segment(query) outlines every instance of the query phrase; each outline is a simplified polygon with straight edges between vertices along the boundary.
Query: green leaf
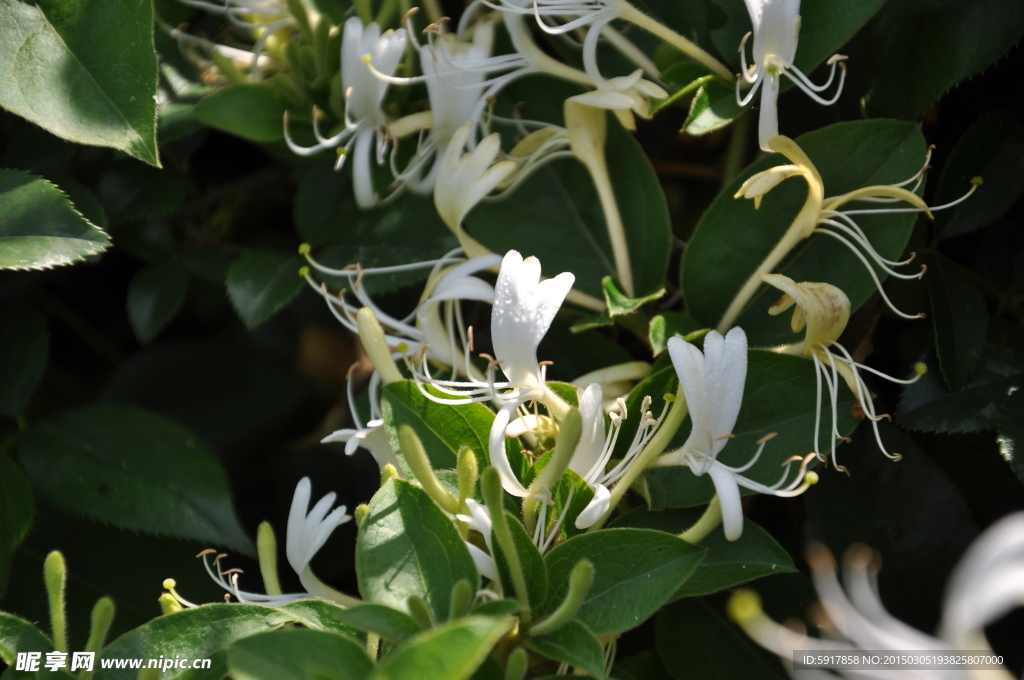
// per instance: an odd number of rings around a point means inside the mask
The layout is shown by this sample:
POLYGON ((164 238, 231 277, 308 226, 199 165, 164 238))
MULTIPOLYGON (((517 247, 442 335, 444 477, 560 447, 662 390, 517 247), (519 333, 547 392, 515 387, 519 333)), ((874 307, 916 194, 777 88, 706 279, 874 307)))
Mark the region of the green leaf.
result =
POLYGON ((285 629, 262 633, 244 638, 231 644, 227 653, 227 666, 233 680, 308 680, 313 677, 319 680, 362 680, 368 676, 375 666, 361 644, 342 636, 326 632, 302 629, 285 629))
MULTIPOLYGON (((576 288, 598 298, 602 296, 602 278, 616 275, 606 224, 594 186, 586 169, 574 159, 556 161, 536 171, 502 201, 479 203, 467 216, 465 221, 468 232, 495 253, 503 253, 510 249, 537 256, 543 264, 545 277, 566 271, 576 274, 576 288)), ((606 147, 610 178, 624 226, 637 296, 651 294, 663 287, 670 251, 671 229, 665 197, 652 166, 636 140, 614 120, 609 120, 606 147)))
POLYGON ((19 465, 8 455, 0 453, 0 598, 6 593, 8 579, 11 572, 11 558, 14 551, 27 535, 32 524, 35 511, 35 503, 30 485, 19 465))
POLYGON ((159 165, 155 131, 156 117, 157 63, 153 40, 154 17, 150 0, 92 0, 83 3, 66 0, 41 0, 32 4, 13 0, 0 0, 0 63, 7 65, 0 77, 0 106, 29 120, 59 137, 81 144, 114 147, 152 165, 159 165))
POLYGON ((929 251, 923 260, 929 269, 925 278, 928 288, 938 359, 946 385, 955 390, 963 387, 976 367, 984 349, 987 334, 988 314, 986 301, 969 274, 958 265, 939 253, 929 251))
POLYGON ((0 326, 0 414, 10 416, 21 414, 28 405, 46 366, 49 350, 49 338, 45 317, 30 306, 18 306, 6 314, 0 326))
POLYGON ((914 119, 947 90, 993 63, 1019 41, 1024 32, 1024 7, 1014 0, 975 0, 968 2, 953 0, 921 0, 917 2, 890 2, 863 32, 864 43, 874 47, 864 53, 864 67, 871 85, 865 102, 869 115, 914 119))
POLYGON ((337 615, 338 620, 358 630, 369 633, 374 633, 391 642, 402 642, 420 632, 420 627, 408 614, 386 606, 377 604, 368 603, 339 611, 337 615))
POLYGON ((616 661, 613 671, 614 676, 620 680, 673 680, 658 657, 655 649, 649 649, 625 658, 621 658, 616 661))
POLYGON ((726 84, 718 80, 711 80, 700 87, 692 101, 688 115, 682 127, 682 131, 695 136, 703 135, 725 126, 744 113, 745 109, 737 104, 734 86, 726 84))
MULTIPOLYGON (((732 198, 742 182, 754 174, 789 161, 776 153, 753 163, 725 188, 702 218, 683 256, 682 285, 689 312, 702 325, 715 327, 742 286, 774 248, 804 204, 808 185, 801 178, 786 180, 766 194, 759 210, 752 200, 732 198)), ((820 172, 827 195, 834 196, 862 187, 900 182, 918 173, 925 158, 925 142, 918 125, 888 120, 871 120, 835 124, 804 135, 796 140, 820 172)), ((859 259, 837 240, 820 233, 800 242, 776 270, 797 281, 829 282, 847 293, 854 311, 876 290, 875 285, 859 259)), ((743 326, 751 346, 774 346, 803 340, 791 331, 789 314, 769 316, 766 309, 779 298, 779 290, 762 284, 734 325, 743 326)), ((875 249, 885 258, 897 259, 906 245, 916 216, 910 213, 857 215, 857 221, 875 249)))
POLYGON ((231 265, 227 275, 226 284, 228 296, 237 312, 248 328, 252 329, 262 324, 295 298, 306 284, 299 274, 299 270, 304 264, 300 257, 276 251, 259 249, 246 252, 231 265))
POLYGON ((673 679, 722 677, 732 680, 785 680, 788 676, 776 657, 762 648, 733 623, 727 620, 720 602, 706 598, 681 600, 661 610, 656 621, 656 650, 665 667, 673 679))
POLYGON ((127 306, 129 319, 138 340, 144 344, 150 342, 176 315, 185 299, 188 287, 188 274, 178 262, 168 261, 158 264, 145 266, 133 279, 128 289, 127 306))
POLYGON ((824 543, 838 558, 851 544, 863 543, 880 552, 882 567, 878 574, 878 591, 886 609, 896 618, 921 630, 934 630, 941 613, 942 595, 949 575, 977 533, 973 512, 961 495, 957 485, 933 462, 931 456, 908 435, 884 420, 879 424, 882 438, 889 450, 902 452, 903 460, 894 462, 881 455, 872 436, 856 436, 851 448, 858 461, 850 476, 835 473, 822 476, 821 482, 804 493, 808 538, 824 543))
MULTIPOLYGON (((53 651, 53 646, 49 639, 39 630, 27 621, 13 615, 0 611, 0 658, 13 669, 15 665, 18 652, 48 652, 53 651)), ((13 671, 7 671, 4 676, 14 675, 13 671)), ((28 677, 32 677, 28 673, 24 674, 28 677)))
POLYGON ((502 599, 481 604, 472 609, 472 614, 486 616, 495 616, 499 617, 517 614, 523 610, 522 606, 518 601, 510 599, 502 599))
POLYGON ((130 160, 114 162, 101 177, 96 189, 111 221, 115 223, 123 223, 167 215, 176 209, 187 196, 189 189, 189 180, 181 171, 173 167, 155 168, 130 160))
POLYGON ((226 477, 215 455, 185 429, 150 412, 129 405, 95 404, 65 412, 34 424, 24 435, 19 446, 19 460, 38 491, 59 506, 123 528, 213 542, 252 555, 253 546, 234 516, 226 477))
POLYGON ((611 317, 624 316, 637 312, 642 306, 660 299, 665 293, 666 289, 662 288, 648 295, 638 298, 630 298, 622 292, 619 284, 613 277, 609 276, 602 279, 602 287, 608 311, 611 317))
MULTIPOLYGON (((691 577, 686 580, 676 592, 673 599, 706 595, 768 575, 796 571, 791 557, 763 528, 745 518, 742 536, 735 541, 728 541, 722 531, 714 530, 700 542, 699 547, 707 549, 704 558, 691 577)), ((654 512, 638 507, 617 518, 610 526, 621 527, 648 528, 678 535, 685 531, 695 524, 703 513, 703 509, 668 510, 661 512, 654 512)))
MULTIPOLYGON (((770 485, 780 481, 782 463, 795 455, 806 456, 813 445, 817 384, 814 366, 810 360, 765 350, 749 350, 748 355, 748 368, 742 405, 733 432, 734 436, 717 458, 731 467, 748 463, 758 447, 757 440, 775 431, 776 436, 767 442, 759 461, 744 474, 754 481, 770 485)), ((645 473, 650 484, 658 486, 668 507, 692 507, 707 504, 714 494, 714 487, 708 476, 695 476, 688 467, 675 466, 652 469, 645 473)), ((852 432, 856 424, 852 414, 855 397, 841 380, 838 402, 839 433, 844 436, 852 432)), ((832 443, 829 434, 831 422, 830 407, 826 397, 822 409, 818 448, 822 452, 830 452, 832 443)), ((668 448, 682 446, 689 433, 690 426, 688 417, 668 448)), ((740 489, 743 494, 755 493, 746 489, 740 489)))
MULTIPOLYGON (((475 403, 456 406, 436 403, 423 395, 412 380, 388 384, 383 388, 381 407, 386 430, 393 450, 400 451, 398 431, 403 424, 412 427, 421 440, 434 469, 452 469, 456 467, 458 450, 463 446, 469 446, 477 456, 481 470, 488 465, 488 445, 489 431, 495 415, 484 404, 475 403)), ((507 446, 518 447, 511 440, 507 446)))
POLYGON ((377 492, 369 504, 368 514, 361 525, 356 545, 356 564, 360 592, 365 600, 407 612, 407 599, 413 595, 421 597, 433 611, 436 621, 447 621, 452 588, 459 579, 466 579, 476 591, 479 586, 480 578, 469 552, 451 521, 423 490, 406 481, 392 479, 377 492))
MULTIPOLYGON (((46 180, 18 171, 0 169, 0 269, 41 269, 73 263, 106 250, 110 245, 110 240, 106 233, 86 220, 72 205, 60 189, 46 180)), ((0 2, 15 2, 15 0, 0 0, 0 2)))
POLYGON ((341 614, 347 611, 345 607, 326 600, 313 599, 295 601, 276 608, 286 613, 307 628, 343 635, 355 639, 361 639, 360 630, 343 622, 341 614))
POLYGON ((1016 115, 1006 111, 995 111, 981 117, 965 132, 945 164, 934 199, 936 204, 941 205, 958 199, 971 188, 971 179, 981 177, 984 183, 965 202, 936 214, 936 232, 941 240, 969 233, 994 221, 1007 211, 1024 190, 1024 127, 1016 115))
POLYGON ((94 680, 136 680, 139 671, 128 668, 102 668, 101 659, 156 659, 162 655, 167 658, 211 659, 211 669, 201 674, 194 673, 189 669, 169 669, 160 675, 161 680, 171 680, 175 678, 223 678, 227 672, 227 647, 237 640, 279 628, 285 624, 297 622, 280 609, 244 604, 211 604, 158 617, 116 639, 96 656, 94 680))
POLYGON ((626 631, 639 625, 658 610, 696 569, 703 556, 703 551, 675 537, 660 532, 642 529, 610 529, 577 536, 557 546, 545 556, 550 582, 549 594, 545 611, 551 611, 561 603, 567 593, 569 575, 579 559, 589 559, 595 566, 594 581, 576 617, 598 636, 626 631))
POLYGON ((198 102, 193 110, 193 115, 203 123, 211 127, 257 142, 271 142, 283 139, 283 118, 286 108, 284 100, 272 87, 256 84, 241 84, 225 88, 208 95, 198 102))
POLYGON ((688 315, 675 312, 668 312, 655 317, 650 321, 649 334, 653 354, 657 356, 666 351, 668 339, 677 336, 684 336, 702 329, 702 325, 688 315))
POLYGON ((464 680, 470 677, 476 668, 483 662, 491 648, 513 625, 513 618, 498 619, 479 616, 469 616, 423 633, 410 641, 391 655, 373 676, 373 680, 396 680, 400 678, 415 678, 419 680, 464 680))
MULTIPOLYGON (((543 604, 547 595, 549 585, 547 572, 543 558, 524 527, 516 517, 506 511, 506 518, 526 582, 530 607, 537 608, 543 604)), ((496 539, 492 539, 494 558, 501 580, 503 593, 515 593, 514 584, 506 555, 496 539)))
POLYGON ((998 425, 1000 453, 1020 480, 1024 483, 1024 392, 1017 391, 1006 400, 1000 409, 998 425))
POLYGON ((535 652, 549 658, 583 670, 596 678, 605 678, 604 666, 605 668, 604 651, 600 641, 586 626, 574 620, 567 623, 551 633, 541 637, 534 637, 527 640, 526 647, 535 652))
POLYGON ((895 417, 900 426, 914 430, 945 433, 977 432, 994 428, 998 421, 999 408, 1009 395, 1024 384, 1024 358, 1008 348, 988 343, 971 379, 959 391, 949 391, 935 371, 931 370, 920 379, 904 389, 895 417))

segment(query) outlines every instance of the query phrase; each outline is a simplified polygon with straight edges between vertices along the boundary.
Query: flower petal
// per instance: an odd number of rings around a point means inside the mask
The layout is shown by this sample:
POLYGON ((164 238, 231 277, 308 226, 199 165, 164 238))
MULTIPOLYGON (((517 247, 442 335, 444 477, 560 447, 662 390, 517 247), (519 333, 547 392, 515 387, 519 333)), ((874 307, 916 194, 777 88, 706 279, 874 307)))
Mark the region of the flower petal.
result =
POLYGON ((523 487, 514 474, 508 461, 505 443, 505 430, 509 422, 511 413, 515 408, 505 407, 497 413, 491 427, 489 435, 489 449, 491 465, 497 470, 505 491, 513 495, 524 498, 530 494, 527 489, 523 487))
POLYGON ((730 472, 719 464, 713 464, 708 471, 714 484, 722 509, 722 522, 725 535, 729 541, 735 541, 742 535, 743 525, 743 516, 739 486, 730 472))
POLYGON ((586 529, 594 525, 608 510, 610 506, 610 491, 603 485, 599 484, 594 487, 594 498, 576 518, 575 525, 577 529, 586 529))

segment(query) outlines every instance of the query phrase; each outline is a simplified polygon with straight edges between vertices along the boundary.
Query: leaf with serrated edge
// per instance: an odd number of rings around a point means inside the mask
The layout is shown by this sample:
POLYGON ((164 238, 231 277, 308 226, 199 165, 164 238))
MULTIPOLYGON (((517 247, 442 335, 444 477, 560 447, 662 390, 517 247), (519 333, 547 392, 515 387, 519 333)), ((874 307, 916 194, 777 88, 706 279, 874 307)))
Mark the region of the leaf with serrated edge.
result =
POLYGON ((46 180, 21 171, 0 169, 0 269, 44 269, 73 263, 102 252, 111 246, 110 238, 103 230, 90 223, 74 208, 65 194, 55 185, 46 180))

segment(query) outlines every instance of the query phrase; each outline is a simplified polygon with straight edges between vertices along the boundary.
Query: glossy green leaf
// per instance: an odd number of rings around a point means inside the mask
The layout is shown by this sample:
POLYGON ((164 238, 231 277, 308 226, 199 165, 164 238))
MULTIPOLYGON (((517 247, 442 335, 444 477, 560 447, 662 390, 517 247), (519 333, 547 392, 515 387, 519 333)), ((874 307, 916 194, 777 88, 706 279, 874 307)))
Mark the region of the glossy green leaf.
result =
POLYGON ((654 317, 651 321, 649 327, 649 337, 653 353, 656 357, 666 351, 668 339, 677 336, 684 336, 702 329, 701 324, 688 315, 672 312, 667 312, 654 317))
POLYGON ((297 622, 280 609, 244 604, 211 604, 158 617, 113 641, 96 657, 94 680, 136 680, 139 671, 131 668, 102 668, 101 659, 148 659, 162 656, 172 658, 211 659, 211 668, 200 675, 190 669, 169 669, 160 674, 161 680, 170 680, 176 678, 223 678, 227 672, 227 648, 235 641, 279 628, 285 624, 297 622))
POLYGON ((864 66, 871 84, 866 101, 869 115, 914 119, 947 90, 993 63, 1019 41, 1024 33, 1024 7, 1015 0, 973 0, 969 2, 954 0, 922 0, 918 2, 890 2, 864 31, 863 40, 874 47, 866 52, 864 66))
MULTIPOLYGON (((804 204, 808 187, 802 178, 787 179, 765 195, 759 211, 752 200, 733 198, 741 183, 754 174, 789 161, 776 154, 754 162, 723 190, 699 223, 684 255, 682 284, 689 312, 700 323, 714 328, 735 296, 783 235, 804 204)), ((828 196, 834 196, 862 187, 902 182, 919 171, 925 159, 925 141, 917 125, 889 120, 870 120, 835 124, 804 135, 796 140, 819 170, 828 196)), ((776 270, 797 281, 827 282, 840 287, 850 299, 855 310, 877 289, 861 261, 841 243, 823 234, 816 234, 800 242, 776 270)), ((790 330, 790 315, 769 316, 766 309, 780 297, 779 290, 762 284, 734 325, 743 326, 751 346, 773 346, 802 340, 790 330)), ((905 247, 916 216, 910 212, 891 215, 856 215, 856 220, 876 250, 887 259, 897 259, 905 247)), ((854 203, 851 208, 865 207, 854 203)))
POLYGON ((688 115, 682 127, 682 131, 695 136, 706 134, 729 124, 744 112, 744 108, 738 105, 734 86, 722 82, 718 80, 711 80, 703 85, 698 91, 692 101, 688 115))
POLYGON ((33 522, 35 511, 35 503, 30 485, 19 465, 8 455, 0 453, 0 598, 6 593, 8 581, 11 571, 11 555, 25 538, 33 522))
POLYGON ((10 416, 19 415, 27 407, 46 366, 49 350, 49 337, 45 317, 33 308, 26 306, 18 306, 4 314, 0 323, 0 414, 10 416))
POLYGON ((935 339, 939 363, 947 386, 955 390, 964 386, 977 365, 985 346, 988 322, 988 314, 986 301, 969 274, 953 261, 936 252, 929 252, 924 259, 929 271, 925 278, 928 287, 932 320, 935 331, 935 339))
POLYGON ((624 316, 637 312, 642 307, 661 298, 665 293, 666 289, 662 288, 648 295, 637 298, 629 298, 621 289, 621 285, 611 276, 602 279, 602 287, 608 311, 611 317, 624 316))
POLYGON ((882 565, 878 575, 878 592, 887 610, 898 619, 921 630, 934 630, 941 613, 943 595, 949 574, 977 533, 974 515, 954 482, 933 462, 930 453, 917 445, 911 437, 888 422, 881 422, 880 433, 888 449, 903 454, 902 461, 893 462, 881 454, 872 436, 858 436, 850 447, 856 458, 849 477, 841 473, 823 474, 820 483, 807 491, 804 497, 808 520, 807 538, 824 543, 838 559, 854 543, 863 543, 880 552, 882 565))
POLYGON ((557 546, 544 557, 551 583, 545 611, 552 611, 565 598, 570 573, 579 559, 589 559, 595 566, 594 582, 575 617, 598 636, 622 632, 638 626, 657 611, 695 570, 703 557, 703 551, 671 535, 644 529, 611 529, 577 536, 557 546))
POLYGON ((488 464, 488 436, 495 415, 484 404, 475 403, 455 406, 435 403, 423 395, 412 380, 387 384, 382 391, 382 410, 386 430, 393 450, 400 451, 398 431, 403 424, 413 428, 423 444, 433 469, 451 469, 456 467, 458 450, 463 446, 469 446, 476 454, 481 470, 488 464))
POLYGON ((250 250, 237 259, 229 269, 226 282, 228 296, 239 315, 249 329, 257 327, 275 314, 295 298, 306 284, 299 274, 299 270, 304 264, 300 257, 273 250, 250 250))
POLYGON ((122 528, 213 542, 252 555, 252 544, 234 516, 226 477, 215 455, 189 431, 152 413, 130 405, 96 404, 61 413, 32 425, 19 444, 19 460, 36 488, 55 504, 122 528))
POLYGON ((984 182, 967 201, 936 215, 936 229, 940 238, 949 238, 969 233, 994 221, 1003 214, 1024 191, 1024 127, 1016 115, 1006 111, 995 111, 983 116, 968 128, 945 164, 934 199, 936 204, 942 205, 956 200, 969 190, 973 178, 981 177, 984 182))
POLYGON ((65 0, 41 0, 33 4, 13 0, 1 0, 0 5, 0 62, 7 65, 0 76, 0 106, 29 120, 61 138, 81 144, 107 146, 121 150, 152 165, 159 165, 155 130, 156 118, 157 59, 154 49, 152 4, 147 0, 91 0, 82 3, 65 0))
POLYGON ((572 620, 551 633, 540 637, 534 637, 527 640, 526 647, 535 652, 553 660, 569 664, 571 666, 585 671, 596 678, 605 678, 604 668, 605 664, 603 647, 597 637, 582 623, 572 620))
POLYGON ((163 263, 145 266, 134 278, 128 288, 127 306, 129 319, 136 336, 142 344, 149 343, 174 318, 184 301, 188 287, 188 274, 178 262, 168 261, 163 263))
POLYGON ((419 680, 466 680, 484 660, 494 643, 512 627, 513 619, 469 616, 423 633, 392 654, 371 677, 375 680, 396 680, 400 678, 415 678, 419 680))
POLYGON ((474 589, 479 587, 480 578, 469 552, 452 522, 423 490, 407 481, 392 479, 377 492, 370 503, 368 513, 361 526, 356 545, 356 564, 360 592, 365 600, 407 612, 407 599, 414 595, 422 598, 433 612, 436 621, 448 620, 452 588, 459 579, 466 579, 474 589))
POLYGON ((721 601, 704 598, 678 601, 662 610, 658 616, 656 624, 656 648, 661 661, 674 680, 686 680, 693 678, 721 677, 733 680, 784 680, 789 677, 776 657, 756 644, 739 627, 727 620, 721 601))
POLYGON ((1024 392, 1017 391, 1005 401, 1000 409, 998 425, 1000 453, 1019 479, 1024 483, 1024 392))
POLYGON ((307 680, 314 678, 325 680, 362 680, 370 674, 374 667, 362 644, 348 638, 331 633, 304 629, 283 629, 249 636, 231 644, 227 652, 227 666, 233 680, 307 680))
MULTIPOLYGON (((524 527, 516 517, 506 511, 506 522, 509 527, 527 587, 529 604, 534 609, 543 604, 547 595, 549 583, 547 571, 543 558, 524 527)), ((503 592, 511 594, 516 592, 505 552, 496 539, 492 539, 494 557, 501 581, 503 592)))
MULTIPOLYGON (((797 571, 791 557, 765 530, 745 518, 742 536, 735 541, 728 541, 721 530, 714 530, 699 543, 699 547, 706 549, 705 556, 692 576, 685 581, 675 593, 674 598, 701 596, 739 585, 771 574, 797 571)), ((637 508, 617 518, 610 526, 619 527, 649 528, 677 535, 687 530, 699 520, 704 509, 667 510, 662 512, 654 512, 641 508, 637 508)))
MULTIPOLYGON (((34 627, 31 623, 11 614, 0 612, 0 657, 9 667, 14 667, 18 652, 40 652, 44 653, 53 651, 53 646, 50 640, 38 629, 34 627)), ((35 676, 25 673, 21 677, 33 677, 35 676)), ((3 675, 14 675, 14 673, 8 672, 3 675)))
POLYGON ((172 212, 182 203, 189 191, 189 180, 181 171, 171 166, 160 168, 149 167, 132 160, 125 160, 112 164, 101 177, 97 186, 97 192, 111 220, 117 224, 162 216, 172 212))
POLYGON ((948 390, 932 364, 931 370, 915 383, 907 386, 904 390, 895 417, 900 426, 914 430, 944 433, 977 432, 995 427, 998 420, 999 408, 1009 395, 1024 384, 1024 358, 1006 347, 988 344, 973 374, 966 384, 958 391, 948 390))
MULTIPOLYGON (((765 350, 751 350, 748 354, 748 369, 741 408, 733 432, 734 436, 717 458, 729 466, 740 466, 749 461, 757 449, 759 439, 773 432, 778 434, 766 443, 763 453, 756 464, 745 473, 746 477, 763 484, 772 485, 780 480, 782 463, 794 455, 805 456, 812 450, 817 396, 817 385, 814 366, 810 360, 765 350)), ((657 487, 668 507, 692 507, 707 504, 715 492, 709 476, 696 476, 686 467, 674 466, 650 470, 645 473, 649 484, 657 487)), ((848 435, 856 425, 852 412, 856 399, 842 381, 838 401, 839 431, 842 436, 848 435)), ((818 447, 820 452, 830 452, 832 443, 828 433, 831 425, 830 405, 826 397, 823 401, 818 447)), ((682 446, 691 429, 687 419, 668 448, 682 446)), ((841 462, 844 454, 841 446, 837 453, 841 462)), ((741 488, 743 494, 755 493, 741 488)))
POLYGON ((285 100, 270 86, 258 84, 241 84, 219 90, 205 97, 196 104, 192 114, 200 121, 211 127, 257 142, 271 142, 283 139, 283 117, 286 109, 285 100))
POLYGON ((43 269, 72 263, 104 251, 110 246, 110 239, 106 233, 86 220, 71 204, 66 196, 58 187, 43 179, 20 171, 0 169, 0 269, 43 269))
MULTIPOLYGON (((481 202, 467 216, 465 222, 468 233, 494 252, 502 253, 515 248, 525 255, 535 255, 542 261, 545 276, 553 276, 564 271, 575 273, 577 289, 601 299, 602 278, 616 274, 604 217, 593 183, 584 167, 574 159, 553 162, 531 175, 508 197, 496 202, 481 202)), ((626 234, 636 294, 643 296, 662 289, 670 252, 671 230, 666 200, 652 166, 633 137, 613 120, 609 120, 606 147, 609 173, 626 234)))
POLYGON ((341 610, 337 614, 337 619, 358 630, 369 633, 374 633, 391 642, 401 642, 420 632, 420 626, 407 614, 387 606, 370 603, 341 610))

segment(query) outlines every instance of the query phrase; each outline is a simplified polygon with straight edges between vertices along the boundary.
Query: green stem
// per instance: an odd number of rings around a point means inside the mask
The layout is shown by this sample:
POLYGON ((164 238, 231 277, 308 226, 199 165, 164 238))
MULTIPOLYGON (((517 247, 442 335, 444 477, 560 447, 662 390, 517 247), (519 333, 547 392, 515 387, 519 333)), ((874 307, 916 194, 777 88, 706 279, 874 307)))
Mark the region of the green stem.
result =
POLYGON ((44 581, 47 593, 51 622, 54 650, 61 652, 68 652, 66 629, 65 606, 66 565, 63 555, 58 551, 54 551, 48 554, 44 562, 44 581))
POLYGON ((722 513, 721 504, 717 493, 712 499, 705 511, 697 522, 679 536, 690 544, 697 544, 722 522, 722 513))
POLYGON ((608 519, 632 484, 639 476, 664 450, 670 442, 685 418, 688 412, 682 385, 680 384, 669 411, 654 437, 649 441, 646 447, 611 491, 611 495, 608 512, 587 531, 595 531, 601 528, 608 519))
POLYGON ((373 20, 372 10, 370 0, 354 0, 353 4, 355 5, 358 15, 364 26, 364 27, 370 24, 373 20))
POLYGON ((505 555, 511 574, 516 597, 523 609, 520 615, 520 622, 524 627, 530 623, 530 608, 526 581, 519 555, 509 528, 502 501, 502 489, 499 475, 496 469, 489 467, 484 472, 481 479, 481 488, 486 505, 490 511, 492 524, 492 534, 505 555))

